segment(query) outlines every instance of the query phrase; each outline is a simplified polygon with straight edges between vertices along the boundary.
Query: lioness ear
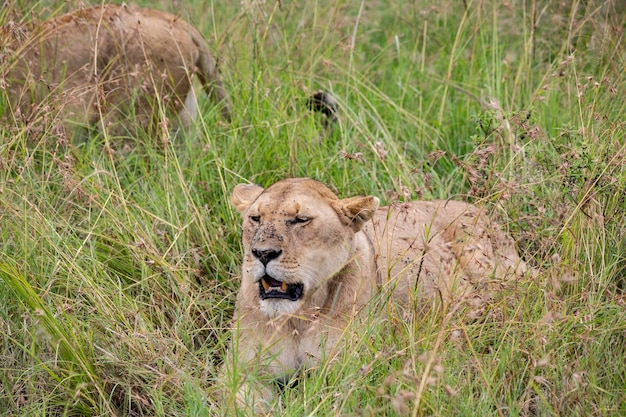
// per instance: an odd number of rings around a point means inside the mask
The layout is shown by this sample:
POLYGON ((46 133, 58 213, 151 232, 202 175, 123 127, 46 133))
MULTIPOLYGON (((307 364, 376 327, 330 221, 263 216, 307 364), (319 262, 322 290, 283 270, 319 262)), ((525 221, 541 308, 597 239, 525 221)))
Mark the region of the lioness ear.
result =
POLYGON ((233 190, 231 197, 231 203, 239 213, 243 214, 264 190, 263 188, 257 185, 251 184, 238 184, 233 190))
POLYGON ((355 232, 359 231, 363 227, 364 223, 371 219, 378 208, 380 201, 377 197, 371 196, 365 197, 356 197, 339 200, 337 209, 339 214, 345 216, 351 227, 355 232))

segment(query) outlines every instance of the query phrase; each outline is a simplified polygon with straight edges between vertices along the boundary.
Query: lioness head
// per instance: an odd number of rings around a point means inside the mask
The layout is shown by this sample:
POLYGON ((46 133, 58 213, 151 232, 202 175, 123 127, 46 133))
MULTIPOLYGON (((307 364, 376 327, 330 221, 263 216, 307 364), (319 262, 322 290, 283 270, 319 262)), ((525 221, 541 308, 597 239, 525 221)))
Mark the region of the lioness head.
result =
POLYGON ((291 314, 302 308, 322 308, 328 296, 330 280, 347 265, 354 256, 353 242, 356 234, 373 215, 379 204, 378 198, 372 196, 340 199, 321 183, 310 179, 297 178, 283 180, 264 190, 261 186, 240 184, 234 189, 231 199, 234 206, 243 216, 242 239, 244 250, 241 292, 254 295, 262 313, 271 318, 283 314, 291 314))

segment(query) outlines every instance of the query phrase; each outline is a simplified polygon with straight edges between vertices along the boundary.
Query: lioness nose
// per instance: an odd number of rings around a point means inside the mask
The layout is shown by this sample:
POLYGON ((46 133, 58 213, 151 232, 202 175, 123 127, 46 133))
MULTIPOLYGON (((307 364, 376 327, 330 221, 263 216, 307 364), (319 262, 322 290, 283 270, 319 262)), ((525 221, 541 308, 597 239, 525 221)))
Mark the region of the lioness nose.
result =
POLYGON ((277 258, 278 257, 282 254, 282 250, 278 250, 270 249, 264 250, 252 249, 252 254, 261 261, 264 266, 266 266, 269 262, 270 261, 277 258))

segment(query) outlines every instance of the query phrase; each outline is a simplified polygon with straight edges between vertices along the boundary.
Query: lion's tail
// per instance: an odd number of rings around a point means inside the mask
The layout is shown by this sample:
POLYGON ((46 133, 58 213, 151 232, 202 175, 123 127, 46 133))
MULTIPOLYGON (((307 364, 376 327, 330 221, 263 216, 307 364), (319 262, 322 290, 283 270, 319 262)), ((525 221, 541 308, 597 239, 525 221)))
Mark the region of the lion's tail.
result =
POLYGON ((231 110, 232 106, 230 98, 223 85, 216 62, 209 50, 204 39, 200 33, 196 31, 192 31, 192 39, 199 52, 198 62, 196 64, 199 70, 197 74, 202 84, 205 91, 210 98, 221 106, 222 115, 226 120, 231 121, 231 110))

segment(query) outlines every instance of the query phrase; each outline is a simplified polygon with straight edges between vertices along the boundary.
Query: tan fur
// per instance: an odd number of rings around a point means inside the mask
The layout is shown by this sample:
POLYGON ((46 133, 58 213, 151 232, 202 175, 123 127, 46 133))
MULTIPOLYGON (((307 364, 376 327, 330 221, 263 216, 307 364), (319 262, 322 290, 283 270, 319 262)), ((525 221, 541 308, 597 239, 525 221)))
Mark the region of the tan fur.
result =
MULTIPOLYGON (((378 199, 372 196, 338 199, 324 184, 308 179, 285 179, 266 189, 252 185, 239 185, 234 189, 231 200, 234 206, 243 215, 242 240, 244 251, 241 288, 237 296, 234 340, 227 366, 264 372, 276 378, 286 379, 298 369, 314 365, 321 358, 332 354, 347 323, 380 291, 390 294, 399 307, 422 310, 434 304, 450 309, 468 303, 474 308, 489 298, 489 293, 508 279, 524 272, 525 266, 518 256, 511 238, 500 231, 476 206, 456 201, 419 201, 378 208, 378 199), (300 300, 260 300, 259 279, 265 274, 288 283, 304 282, 304 297, 300 300), (258 255, 262 253, 273 254, 264 267, 258 255)), ((257 392, 255 403, 272 395, 267 386, 252 388, 244 383, 239 395, 240 402, 257 392)))
MULTIPOLYGON (((193 27, 177 16, 156 10, 136 8, 123 5, 105 5, 78 10, 40 24, 24 39, 13 39, 11 47, 15 54, 5 75, 14 114, 19 109, 22 117, 28 118, 38 109, 61 109, 66 119, 69 115, 76 122, 83 124, 94 124, 102 115, 105 125, 117 122, 123 117, 134 115, 139 126, 147 128, 153 123, 161 120, 158 109, 163 109, 169 114, 179 114, 185 124, 196 110, 184 106, 187 97, 192 94, 192 77, 196 73, 207 93, 217 102, 221 102, 223 117, 230 118, 229 98, 223 87, 214 59, 208 50, 202 35, 193 27)), ((195 100, 188 100, 187 104, 195 104, 195 100)))

